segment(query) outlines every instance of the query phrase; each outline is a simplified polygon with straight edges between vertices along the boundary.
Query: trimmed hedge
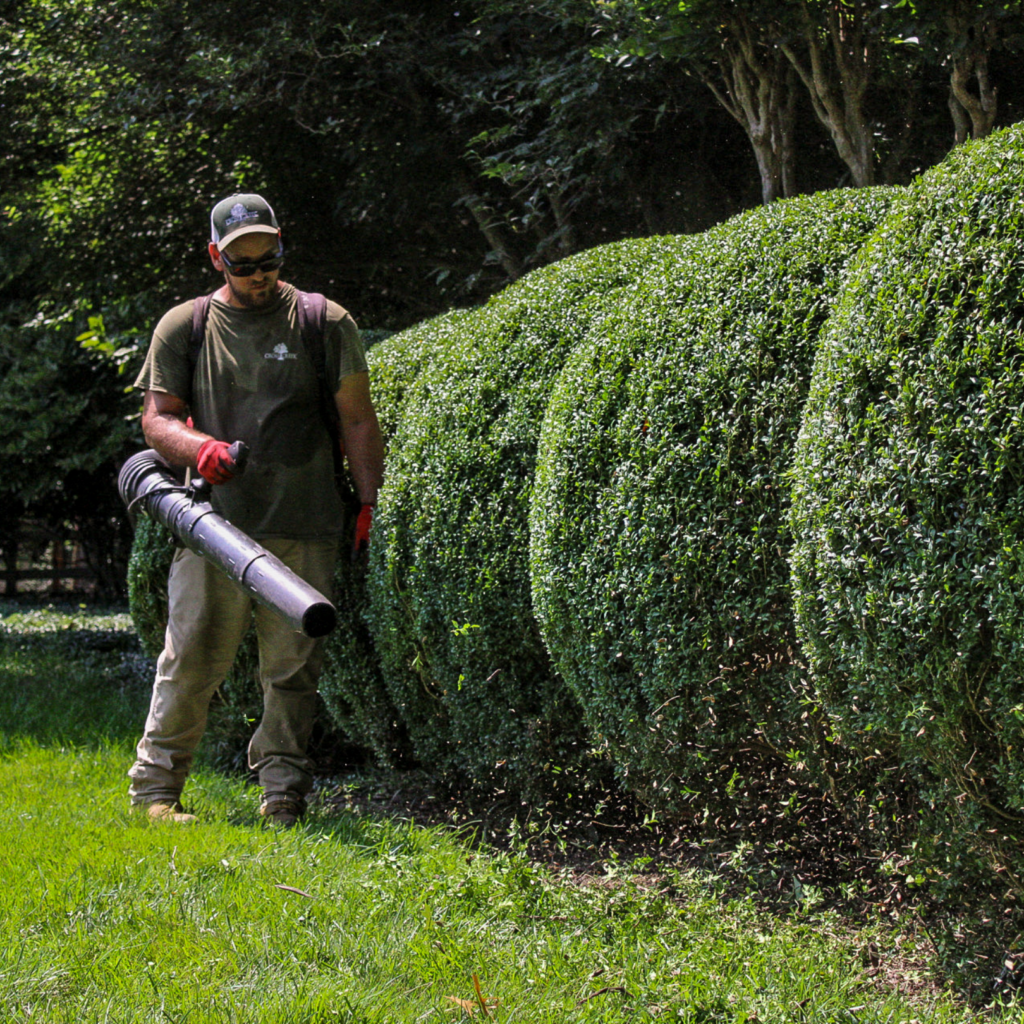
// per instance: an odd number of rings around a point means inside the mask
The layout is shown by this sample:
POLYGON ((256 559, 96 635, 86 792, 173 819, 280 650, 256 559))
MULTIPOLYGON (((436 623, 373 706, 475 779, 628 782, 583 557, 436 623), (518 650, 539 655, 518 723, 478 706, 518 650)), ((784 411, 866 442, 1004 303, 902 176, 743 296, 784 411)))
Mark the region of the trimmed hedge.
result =
POLYGON ((620 293, 681 243, 672 239, 651 239, 604 246, 532 273, 462 322, 440 358, 426 365, 407 398, 391 448, 371 552, 371 621, 388 688, 411 735, 417 757, 426 767, 525 792, 556 788, 553 779, 559 768, 583 762, 587 751, 579 709, 559 678, 553 673, 532 614, 528 565, 528 510, 540 425, 550 388, 570 349, 619 301, 620 293))
POLYGON ((787 476, 817 341, 845 267, 890 205, 891 190, 845 190, 785 202, 739 216, 699 237, 682 240, 672 258, 651 269, 564 368, 546 412, 531 516, 533 600, 554 663, 578 699, 592 732, 606 740, 628 785, 662 808, 678 810, 695 790, 725 798, 740 749, 786 760, 811 746, 815 716, 809 707, 792 619, 788 578, 787 476))
MULTIPOLYGON (((367 619, 369 603, 366 568, 350 563, 348 544, 354 533, 354 520, 348 517, 335 582, 339 619, 338 629, 327 639, 320 690, 332 722, 357 744, 369 749, 380 764, 401 765, 413 757, 406 729, 383 680, 379 657, 367 619)), ((454 310, 379 341, 367 353, 372 396, 389 457, 392 440, 402 419, 406 396, 424 368, 437 363, 461 335, 462 325, 473 318, 474 311, 454 310)), ((382 542, 379 514, 374 521, 371 549, 382 542)))
POLYGON ((319 690, 331 722, 349 741, 369 751, 379 764, 394 766, 403 764, 410 759, 409 742, 395 707, 384 685, 373 638, 365 620, 368 600, 365 565, 351 563, 351 545, 355 527, 355 514, 349 509, 335 573, 334 596, 339 616, 338 625, 325 641, 323 668, 319 683, 319 690))
POLYGON ((943 843, 997 850, 1005 835, 1016 859, 1024 829, 1024 566, 1024 260, 1024 127, 1019 126, 958 149, 908 190, 858 261, 823 339, 797 450, 793 504, 793 578, 798 627, 822 702, 840 739, 856 751, 893 756, 915 770, 924 795, 945 821, 934 828, 943 843))
POLYGON ((388 449, 402 419, 407 394, 424 370, 444 361, 447 351, 459 341, 467 324, 472 322, 478 312, 476 308, 452 310, 386 338, 366 351, 372 395, 385 443, 388 449))

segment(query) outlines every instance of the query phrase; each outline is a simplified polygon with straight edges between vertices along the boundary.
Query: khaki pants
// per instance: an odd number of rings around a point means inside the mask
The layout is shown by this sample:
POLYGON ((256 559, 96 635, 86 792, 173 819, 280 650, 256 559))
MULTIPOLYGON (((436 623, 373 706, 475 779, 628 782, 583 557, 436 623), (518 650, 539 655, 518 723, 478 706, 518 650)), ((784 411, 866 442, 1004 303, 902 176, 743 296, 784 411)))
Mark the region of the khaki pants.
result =
MULTIPOLYGON (((209 700, 230 669, 238 648, 252 621, 253 599, 216 568, 186 548, 174 557, 168 580, 169 616, 164 649, 158 661, 151 704, 135 763, 129 771, 131 800, 137 804, 179 799, 198 744, 206 727, 209 700)), ((323 658, 322 640, 314 641, 297 632, 274 612, 256 603, 255 612, 264 713, 249 746, 249 767, 257 772, 266 797, 288 796, 301 802, 312 787, 312 764, 305 754, 316 705, 317 682, 323 658)), ((338 541, 266 539, 261 544, 319 592, 331 597, 338 541)))

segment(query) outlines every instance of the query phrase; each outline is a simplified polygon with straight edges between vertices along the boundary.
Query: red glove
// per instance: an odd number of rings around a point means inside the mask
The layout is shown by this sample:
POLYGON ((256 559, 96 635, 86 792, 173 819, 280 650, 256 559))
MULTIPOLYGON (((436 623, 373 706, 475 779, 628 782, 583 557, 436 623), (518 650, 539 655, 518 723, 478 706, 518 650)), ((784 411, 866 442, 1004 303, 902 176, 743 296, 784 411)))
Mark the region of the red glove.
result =
POLYGON ((368 550, 373 513, 373 505, 363 504, 357 518, 355 530, 355 536, 352 557, 354 561, 368 550))
POLYGON ((197 455, 197 467, 200 474, 210 483, 216 485, 224 484, 234 478, 236 468, 236 464, 229 452, 229 443, 212 439, 208 439, 201 445, 197 455))

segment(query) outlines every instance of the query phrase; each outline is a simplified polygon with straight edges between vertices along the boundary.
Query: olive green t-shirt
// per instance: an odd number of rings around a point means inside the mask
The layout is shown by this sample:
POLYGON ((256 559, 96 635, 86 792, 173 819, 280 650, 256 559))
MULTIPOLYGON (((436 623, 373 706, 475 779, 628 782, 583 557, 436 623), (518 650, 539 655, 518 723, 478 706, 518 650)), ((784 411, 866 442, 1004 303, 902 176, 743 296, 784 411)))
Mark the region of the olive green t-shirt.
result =
MULTIPOLYGON (((196 429, 229 443, 241 439, 251 450, 244 473, 212 489, 213 508, 253 538, 284 537, 300 539, 337 536, 342 528, 342 506, 335 483, 332 441, 320 412, 316 370, 302 343, 298 320, 296 288, 282 283, 277 299, 263 310, 238 309, 215 298, 211 301, 204 341, 192 381, 187 358, 191 334, 193 299, 173 308, 158 323, 136 388, 169 393, 187 402, 196 429)), ((368 369, 362 344, 354 319, 340 306, 328 300, 325 337, 326 373, 335 393, 344 377, 368 369)))

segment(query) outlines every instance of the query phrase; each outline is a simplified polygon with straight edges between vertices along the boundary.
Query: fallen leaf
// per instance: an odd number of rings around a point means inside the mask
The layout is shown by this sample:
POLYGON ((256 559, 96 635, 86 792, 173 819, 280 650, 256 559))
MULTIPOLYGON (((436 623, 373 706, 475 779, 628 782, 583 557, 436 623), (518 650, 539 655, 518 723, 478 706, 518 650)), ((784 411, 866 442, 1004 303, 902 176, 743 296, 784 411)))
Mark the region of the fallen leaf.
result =
MULTIPOLYGON (((476 999, 463 999, 453 996, 447 996, 449 1000, 455 1003, 464 1011, 467 1016, 472 1017, 481 1006, 476 999)), ((491 1000, 488 1004, 489 1009, 494 1009, 498 1007, 499 1003, 497 1000, 491 1000)), ((490 1016, 489 1012, 485 1012, 485 1016, 490 1016)))
POLYGON ((290 886, 282 884, 275 884, 275 887, 287 892, 290 892, 304 897, 308 899, 314 899, 315 897, 308 893, 300 889, 290 886))
POLYGON ((484 999, 478 977, 475 973, 471 976, 476 994, 476 999, 464 999, 453 996, 447 996, 448 1000, 454 1002, 465 1012, 467 1016, 472 1017, 478 1009, 482 1011, 484 1018, 491 1018, 490 1010, 497 1008, 500 1004, 497 999, 484 999))

